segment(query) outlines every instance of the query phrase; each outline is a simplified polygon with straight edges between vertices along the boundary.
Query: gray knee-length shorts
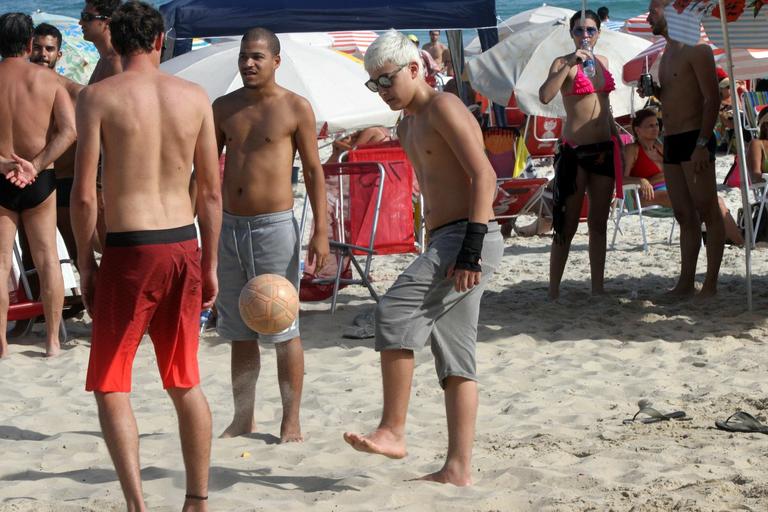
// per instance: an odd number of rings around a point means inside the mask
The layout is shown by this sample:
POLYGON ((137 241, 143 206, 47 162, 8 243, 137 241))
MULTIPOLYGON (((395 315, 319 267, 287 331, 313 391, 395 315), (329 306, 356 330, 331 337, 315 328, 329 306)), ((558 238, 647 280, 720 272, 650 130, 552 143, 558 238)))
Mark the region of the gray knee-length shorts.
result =
POLYGON ((221 337, 231 340, 257 340, 270 343, 278 343, 288 341, 299 336, 299 321, 298 317, 288 329, 275 335, 267 335, 259 334, 249 328, 242 320, 239 310, 239 296, 242 288, 250 278, 267 273, 282 275, 298 288, 299 278, 299 250, 298 246, 299 228, 292 211, 287 211, 254 216, 236 216, 224 212, 219 243, 217 272, 219 284, 219 292, 216 302, 218 316, 217 323, 217 332, 221 337))
POLYGON ((429 339, 434 356, 438 379, 443 387, 445 379, 452 375, 477 381, 475 352, 479 312, 482 295, 491 276, 500 264, 504 245, 497 222, 489 222, 481 255, 482 277, 479 285, 466 292, 456 292, 452 279, 447 278, 448 269, 455 261, 462 244, 466 230, 466 222, 459 222, 439 228, 430 233, 428 248, 397 279, 378 304, 375 315, 376 340, 375 347, 377 351, 403 349, 412 350, 421 349, 429 339))

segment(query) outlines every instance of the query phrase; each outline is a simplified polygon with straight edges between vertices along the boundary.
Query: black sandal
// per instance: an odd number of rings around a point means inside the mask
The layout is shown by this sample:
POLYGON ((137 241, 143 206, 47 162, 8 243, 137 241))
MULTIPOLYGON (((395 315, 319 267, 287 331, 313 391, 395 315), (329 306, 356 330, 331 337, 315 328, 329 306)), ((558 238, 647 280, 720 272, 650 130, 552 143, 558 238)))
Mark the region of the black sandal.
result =
POLYGON ((201 496, 190 494, 185 494, 185 499, 190 500, 194 500, 203 501, 208 500, 208 496, 201 496))

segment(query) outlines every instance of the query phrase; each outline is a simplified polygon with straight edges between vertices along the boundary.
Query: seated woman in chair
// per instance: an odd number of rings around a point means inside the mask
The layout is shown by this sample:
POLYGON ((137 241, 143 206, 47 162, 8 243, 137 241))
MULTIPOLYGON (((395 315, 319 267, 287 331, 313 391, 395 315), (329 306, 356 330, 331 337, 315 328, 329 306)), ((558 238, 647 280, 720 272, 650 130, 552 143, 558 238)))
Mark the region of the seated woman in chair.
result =
POLYGON ((768 172, 768 107, 762 109, 758 117, 758 136, 751 141, 748 147, 746 155, 746 159, 752 183, 757 183, 765 181, 763 174, 768 172))
MULTIPOLYGON (((636 142, 624 146, 624 161, 625 165, 624 184, 637 184, 640 188, 640 197, 644 205, 656 205, 671 208, 672 204, 668 196, 664 174, 662 169, 663 153, 663 147, 659 139, 659 121, 655 111, 648 109, 644 109, 637 112, 632 122, 632 130, 636 142)), ((718 201, 725 225, 726 237, 732 244, 743 245, 743 237, 722 198, 718 197, 718 201)))

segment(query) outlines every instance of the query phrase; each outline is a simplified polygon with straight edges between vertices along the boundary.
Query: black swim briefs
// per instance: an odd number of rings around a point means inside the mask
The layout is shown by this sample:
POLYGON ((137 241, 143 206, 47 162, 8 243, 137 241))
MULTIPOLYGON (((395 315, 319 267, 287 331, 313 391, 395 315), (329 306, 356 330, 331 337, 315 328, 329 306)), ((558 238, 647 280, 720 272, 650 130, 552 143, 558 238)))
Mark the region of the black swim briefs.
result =
POLYGON ((0 177, 0 206, 6 209, 20 213, 25 210, 35 208, 48 198, 56 189, 56 181, 55 174, 53 169, 47 169, 40 172, 34 182, 23 188, 19 188, 13 184, 4 177, 0 177))
POLYGON ((58 208, 69 208, 70 204, 70 199, 74 178, 70 177, 56 178, 56 189, 57 195, 56 200, 58 208))
MULTIPOLYGON (((699 136, 699 130, 690 131, 678 134, 664 136, 663 153, 663 160, 664 164, 679 165, 683 162, 690 161, 699 136)), ((706 147, 710 154, 710 161, 715 162, 716 149, 717 145, 714 135, 709 140, 706 147)))

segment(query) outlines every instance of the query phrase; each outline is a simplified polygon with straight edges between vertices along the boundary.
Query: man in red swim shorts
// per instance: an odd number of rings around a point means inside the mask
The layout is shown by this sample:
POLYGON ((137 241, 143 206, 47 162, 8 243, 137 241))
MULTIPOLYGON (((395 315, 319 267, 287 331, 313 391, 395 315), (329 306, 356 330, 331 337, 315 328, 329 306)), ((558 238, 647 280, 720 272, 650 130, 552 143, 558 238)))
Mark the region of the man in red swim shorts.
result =
POLYGON ((141 488, 137 427, 129 401, 132 363, 143 334, 148 331, 154 345, 163 385, 173 401, 178 415, 187 486, 184 511, 206 511, 211 435, 211 414, 200 386, 197 359, 199 312, 213 304, 218 288, 216 273, 217 248, 222 212, 216 145, 211 105, 205 92, 196 85, 158 71, 164 35, 163 20, 158 10, 142 2, 127 2, 114 12, 110 21, 112 44, 123 60, 125 71, 85 88, 79 96, 76 115, 79 132, 71 210, 77 247, 83 299, 93 319, 93 333, 86 389, 95 393, 103 434, 118 475, 129 511, 146 511, 141 488), (91 247, 97 219, 96 178, 100 150, 102 154, 102 178, 107 234, 100 268, 96 264, 91 247), (201 247, 199 248, 188 189, 193 162, 195 168, 201 247))

